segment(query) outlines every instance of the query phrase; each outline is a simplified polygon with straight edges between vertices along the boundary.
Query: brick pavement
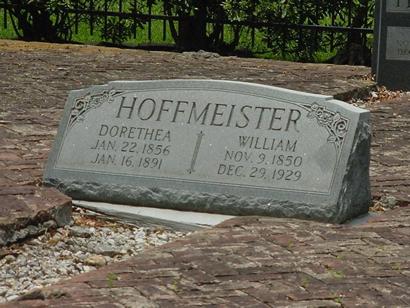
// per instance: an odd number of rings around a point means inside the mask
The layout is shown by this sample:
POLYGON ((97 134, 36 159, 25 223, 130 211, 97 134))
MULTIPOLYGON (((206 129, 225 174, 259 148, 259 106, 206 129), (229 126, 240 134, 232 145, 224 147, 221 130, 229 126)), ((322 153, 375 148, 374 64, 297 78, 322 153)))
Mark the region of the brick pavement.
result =
MULTIPOLYGON (((409 207, 389 212, 378 221, 359 227, 333 226, 311 222, 266 218, 242 218, 152 251, 128 262, 114 265, 76 278, 62 284, 63 292, 56 286, 31 296, 48 300, 22 301, 21 305, 42 306, 81 303, 96 307, 104 302, 127 304, 137 302, 161 306, 221 304, 245 306, 282 305, 317 306, 360 305, 410 306, 408 290, 409 284, 409 207)), ((342 66, 303 64, 252 59, 200 57, 160 52, 132 51, 91 47, 0 41, 0 206, 11 206, 19 200, 32 200, 24 204, 41 205, 41 177, 44 163, 56 130, 68 90, 118 79, 203 78, 229 79, 256 82, 325 94, 337 94, 340 98, 373 85, 363 78, 370 71, 366 68, 342 66)), ((409 95, 405 97, 372 106, 373 134, 371 172, 372 191, 376 198, 386 194, 395 196, 402 206, 410 202, 409 135, 409 95)), ((61 195, 55 203, 68 202, 61 195)))
POLYGON ((40 43, 30 43, 15 41, 0 40, 0 91, 1 95, 0 112, 32 107, 37 108, 63 107, 69 90, 82 88, 97 84, 103 84, 113 80, 147 80, 185 78, 206 78, 245 81, 277 86, 320 94, 335 95, 342 98, 360 90, 372 87, 373 83, 363 78, 371 72, 367 67, 342 66, 326 64, 310 64, 231 57, 215 57, 197 56, 191 53, 186 54, 165 52, 156 52, 87 46, 40 43))
POLYGON ((372 195, 376 198, 385 195, 393 195, 402 203, 410 203, 410 95, 401 98, 388 101, 383 104, 377 104, 370 108, 372 113, 373 134, 370 175, 372 188, 372 195))
POLYGON ((58 124, 56 113, 52 109, 40 111, 29 108, 11 112, 0 113, 0 248, 4 245, 43 232, 48 228, 57 225, 61 226, 70 222, 71 218, 71 199, 53 188, 41 187, 43 167, 56 132, 56 128, 58 124))
POLYGON ((140 256, 81 275, 42 290, 38 290, 2 307, 188 307, 196 306, 211 307, 410 307, 410 207, 390 211, 366 224, 354 227, 343 225, 334 225, 290 219, 246 217, 230 220, 210 230, 197 232, 188 237, 145 252, 140 256))

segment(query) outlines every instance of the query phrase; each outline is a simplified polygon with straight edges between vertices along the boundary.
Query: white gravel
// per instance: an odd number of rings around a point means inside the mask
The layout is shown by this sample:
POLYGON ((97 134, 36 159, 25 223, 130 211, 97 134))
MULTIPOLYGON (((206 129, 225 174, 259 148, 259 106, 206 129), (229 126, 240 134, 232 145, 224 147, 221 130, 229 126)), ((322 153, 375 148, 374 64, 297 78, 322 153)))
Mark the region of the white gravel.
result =
POLYGON ((74 222, 71 226, 50 230, 45 234, 21 243, 15 244, 8 247, 0 255, 0 303, 8 301, 26 293, 35 288, 44 287, 66 278, 96 269, 101 266, 114 262, 121 261, 138 254, 146 248, 161 245, 188 234, 159 227, 146 227, 131 225, 111 220, 104 216, 96 215, 91 212, 76 208, 73 214, 74 222))

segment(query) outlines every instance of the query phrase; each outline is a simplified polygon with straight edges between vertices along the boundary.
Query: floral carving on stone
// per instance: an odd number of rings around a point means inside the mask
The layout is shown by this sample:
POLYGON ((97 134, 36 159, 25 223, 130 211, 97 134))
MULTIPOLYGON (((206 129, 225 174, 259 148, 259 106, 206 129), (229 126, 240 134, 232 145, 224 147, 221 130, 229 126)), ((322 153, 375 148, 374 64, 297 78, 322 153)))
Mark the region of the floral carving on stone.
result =
POLYGON ((316 103, 311 104, 313 105, 303 105, 308 111, 307 117, 310 119, 316 119, 318 124, 323 127, 328 131, 329 135, 327 142, 335 144, 336 149, 340 149, 342 145, 348 130, 349 124, 349 120, 341 115, 339 112, 334 112, 329 110, 324 106, 322 106, 316 103))
POLYGON ((70 113, 69 125, 70 129, 76 122, 80 122, 84 120, 86 113, 92 109, 96 109, 105 103, 111 103, 114 101, 114 97, 123 92, 119 91, 113 90, 110 91, 106 90, 101 93, 91 95, 90 93, 82 97, 76 99, 70 113))

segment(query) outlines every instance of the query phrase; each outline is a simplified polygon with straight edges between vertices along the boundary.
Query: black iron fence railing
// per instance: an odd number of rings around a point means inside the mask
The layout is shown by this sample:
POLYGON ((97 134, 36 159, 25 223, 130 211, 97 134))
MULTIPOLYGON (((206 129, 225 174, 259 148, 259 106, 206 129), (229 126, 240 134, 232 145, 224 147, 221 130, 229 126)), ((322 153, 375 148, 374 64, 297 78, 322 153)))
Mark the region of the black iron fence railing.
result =
POLYGON ((373 30, 373 21, 374 1, 362 0, 307 0, 273 1, 249 0, 245 1, 231 0, 190 0, 186 1, 170 0, 76 0, 57 1, 0 0, 0 36, 4 37, 4 33, 14 31, 16 37, 25 39, 59 41, 88 41, 90 36, 97 40, 119 44, 150 45, 159 45, 164 44, 181 49, 211 49, 221 51, 228 51, 236 49, 248 49, 256 53, 269 52, 302 60, 310 60, 315 55, 322 53, 330 55, 348 53, 357 50, 364 58, 370 50, 373 30))

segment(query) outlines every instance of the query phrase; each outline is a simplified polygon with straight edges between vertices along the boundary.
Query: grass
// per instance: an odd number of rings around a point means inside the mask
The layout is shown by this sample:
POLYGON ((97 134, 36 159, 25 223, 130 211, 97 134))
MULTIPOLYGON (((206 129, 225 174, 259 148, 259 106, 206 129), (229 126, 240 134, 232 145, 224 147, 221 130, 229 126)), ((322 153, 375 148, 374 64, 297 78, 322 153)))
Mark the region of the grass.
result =
POLYGON ((1 12, 0 15, 0 38, 5 39, 13 39, 17 38, 17 36, 13 28, 12 23, 12 22, 9 15, 5 16, 4 12, 1 12))
POLYGON ((119 280, 118 276, 114 273, 111 273, 111 272, 107 274, 106 278, 108 287, 111 288, 115 287, 114 286, 114 281, 115 281, 119 280))
MULTIPOLYGON (((166 30, 166 40, 163 40, 163 30, 162 32, 163 25, 163 21, 152 21, 151 40, 149 39, 148 26, 147 24, 144 28, 137 27, 135 35, 128 39, 122 43, 126 46, 139 46, 152 43, 166 44, 170 45, 174 44, 170 30, 168 24, 166 30)), ((98 26, 94 24, 94 29, 93 34, 90 33, 89 24, 84 22, 78 24, 78 33, 73 33, 72 40, 76 42, 79 42, 87 44, 97 44, 102 42, 103 40, 101 37, 103 33, 103 27, 98 26)))

